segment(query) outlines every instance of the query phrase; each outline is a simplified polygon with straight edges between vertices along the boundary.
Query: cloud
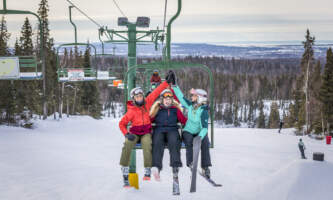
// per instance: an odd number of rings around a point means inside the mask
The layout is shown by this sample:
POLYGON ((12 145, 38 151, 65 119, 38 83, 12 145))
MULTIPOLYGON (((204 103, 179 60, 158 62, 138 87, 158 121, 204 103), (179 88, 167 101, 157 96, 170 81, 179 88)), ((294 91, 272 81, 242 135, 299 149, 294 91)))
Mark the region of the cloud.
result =
MULTIPOLYGON (((318 38, 324 40, 332 39, 333 31, 332 10, 333 4, 333 0, 318 0, 314 4, 312 0, 282 0, 278 1, 256 0, 240 0, 236 1, 222 0, 183 0, 182 12, 173 25, 172 30, 172 42, 203 42, 215 40, 222 41, 247 40, 302 40, 307 27, 318 38)), ((161 27, 163 23, 164 0, 142 0, 138 1, 128 0, 122 0, 117 2, 131 21, 135 21, 136 16, 146 15, 151 17, 151 28, 161 27)), ((57 42, 71 42, 74 37, 73 28, 68 19, 68 3, 64 0, 49 0, 50 10, 49 17, 51 33, 57 42)), ((101 24, 106 25, 110 28, 119 29, 116 24, 117 18, 121 14, 110 0, 94 0, 93 5, 91 1, 81 0, 71 0, 76 4, 90 16, 101 24)), ((76 24, 78 29, 78 37, 79 41, 87 41, 88 37, 91 41, 98 41, 97 27, 77 11, 73 10, 73 20, 76 24)), ((10 8, 37 11, 40 0, 29 0, 30 4, 24 4, 20 1, 9 1, 7 7, 10 8)), ((18 34, 23 22, 17 18, 13 18, 9 27, 13 33, 13 37, 18 34)), ((167 20, 175 13, 177 6, 177 0, 168 1, 167 20)))

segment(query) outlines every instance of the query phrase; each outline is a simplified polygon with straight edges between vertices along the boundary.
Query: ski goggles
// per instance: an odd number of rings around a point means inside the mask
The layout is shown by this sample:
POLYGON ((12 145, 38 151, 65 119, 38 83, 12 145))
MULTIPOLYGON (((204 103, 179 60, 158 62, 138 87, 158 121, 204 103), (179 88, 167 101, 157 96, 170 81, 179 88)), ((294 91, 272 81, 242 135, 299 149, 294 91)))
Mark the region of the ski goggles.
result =
POLYGON ((140 88, 139 88, 135 90, 134 89, 133 93, 134 97, 136 95, 143 94, 143 90, 140 88))
POLYGON ((198 93, 195 89, 191 89, 190 92, 190 96, 199 96, 206 97, 207 99, 207 95, 201 94, 198 93))
POLYGON ((162 96, 165 98, 170 97, 168 98, 173 98, 173 94, 168 92, 166 94, 165 92, 162 96))

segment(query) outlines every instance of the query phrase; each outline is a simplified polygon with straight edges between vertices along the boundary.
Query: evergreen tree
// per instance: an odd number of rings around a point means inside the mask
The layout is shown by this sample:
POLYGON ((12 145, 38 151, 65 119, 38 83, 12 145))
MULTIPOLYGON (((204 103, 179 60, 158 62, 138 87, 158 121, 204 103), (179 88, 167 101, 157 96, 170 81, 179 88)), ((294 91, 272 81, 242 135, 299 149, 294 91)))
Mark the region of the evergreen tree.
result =
POLYGON ((232 124, 233 122, 233 111, 232 107, 233 105, 232 101, 232 97, 229 98, 229 103, 227 103, 223 114, 223 119, 225 124, 232 124))
POLYGON ((296 88, 294 92, 294 104, 292 108, 294 112, 290 112, 294 115, 292 116, 291 116, 295 122, 295 124, 298 133, 303 133, 303 127, 305 124, 305 96, 303 92, 303 87, 302 80, 299 78, 296 82, 296 88))
MULTIPOLYGON (((57 74, 56 57, 54 46, 53 38, 50 37, 50 31, 49 26, 48 15, 49 9, 48 0, 41 0, 39 5, 38 14, 40 17, 42 22, 43 34, 44 55, 45 57, 45 75, 43 81, 43 94, 45 94, 43 102, 43 119, 46 119, 48 114, 52 113, 48 107, 52 107, 55 108, 58 92, 57 88, 58 88, 57 74)), ((41 55, 40 52, 38 52, 38 55, 41 55)), ((36 49, 39 51, 39 47, 36 49)), ((52 111, 55 112, 55 109, 52 111)))
POLYGON ((14 55, 21 55, 21 45, 20 47, 17 37, 15 42, 14 49, 14 55))
POLYGON ((3 15, 1 19, 0 26, 0 54, 1 56, 5 56, 10 55, 9 49, 7 44, 8 44, 9 39, 11 34, 9 32, 8 34, 7 24, 4 15, 3 15))
POLYGON ((32 28, 30 24, 29 20, 26 16, 26 18, 23 25, 21 32, 20 42, 21 48, 21 55, 33 55, 33 51, 34 49, 32 41, 33 31, 32 33, 32 28))
POLYGON ((314 130, 316 134, 317 133, 322 133, 323 131, 322 120, 323 122, 322 113, 322 107, 319 94, 321 85, 322 85, 321 80, 321 65, 320 61, 317 61, 313 73, 312 77, 311 75, 309 90, 310 94, 310 104, 309 108, 310 124, 310 130, 314 130))
POLYGON ((259 115, 257 121, 257 128, 266 128, 265 121, 264 106, 264 104, 262 100, 260 100, 259 107, 259 115))
MULTIPOLYGON (((8 124, 13 122, 13 118, 15 106, 14 101, 14 88, 10 81, 2 80, 0 82, 0 124, 4 122, 7 122, 8 124)), ((10 33, 8 33, 7 24, 4 15, 3 15, 1 19, 0 26, 0 56, 6 56, 10 55, 9 49, 8 46, 8 42, 10 38, 10 33)))
POLYGON ((277 128, 279 127, 280 117, 277 103, 274 102, 271 104, 270 113, 268 127, 271 128, 277 128))
POLYGON ((304 87, 305 98, 304 103, 305 110, 304 111, 305 116, 306 130, 308 134, 309 132, 309 123, 310 118, 309 113, 310 115, 309 108, 309 102, 310 98, 309 87, 309 82, 313 69, 314 53, 313 46, 315 41, 315 37, 310 35, 310 33, 309 29, 307 29, 305 39, 307 39, 303 42, 304 50, 304 51, 301 62, 301 70, 302 72, 301 77, 304 87))
POLYGON ((252 99, 250 99, 249 104, 248 118, 247 121, 248 127, 253 127, 254 117, 255 119, 254 114, 254 104, 252 99))
MULTIPOLYGON (((101 117, 102 105, 100 104, 99 95, 99 90, 97 84, 97 82, 83 82, 80 91, 81 89, 81 103, 83 107, 83 113, 86 113, 97 119, 101 117)), ((84 54, 84 62, 83 66, 88 69, 91 68, 90 59, 90 48, 87 48, 84 54)))
MULTIPOLYGON (((40 92, 38 81, 34 80, 34 81, 23 82, 19 82, 17 83, 22 100, 22 104, 24 101, 24 105, 30 113, 30 116, 27 118, 32 117, 32 113, 37 113, 42 108, 37 108, 41 106, 39 103, 39 90, 40 92)), ((32 39, 33 35, 32 28, 31 26, 28 18, 26 18, 23 25, 21 30, 20 45, 20 55, 33 55, 35 54, 32 39)))
POLYGON ((327 132, 328 133, 330 133, 331 129, 332 124, 333 126, 333 53, 331 48, 330 47, 327 51, 326 63, 322 77, 322 83, 319 94, 320 101, 322 102, 322 106, 323 116, 327 132))
POLYGON ((304 130, 305 120, 305 99, 303 99, 300 104, 300 105, 297 118, 296 125, 296 133, 299 134, 303 134, 304 130))
POLYGON ((236 127, 240 126, 240 122, 238 114, 239 112, 239 104, 237 100, 233 105, 233 115, 234 113, 233 120, 234 126, 236 127))

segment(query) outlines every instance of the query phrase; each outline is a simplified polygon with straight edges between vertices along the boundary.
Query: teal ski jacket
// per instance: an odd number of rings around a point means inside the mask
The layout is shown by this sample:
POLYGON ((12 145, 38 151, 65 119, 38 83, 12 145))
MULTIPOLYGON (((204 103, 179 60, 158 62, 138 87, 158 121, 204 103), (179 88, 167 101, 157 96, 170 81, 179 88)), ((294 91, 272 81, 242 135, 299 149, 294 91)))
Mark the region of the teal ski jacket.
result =
POLYGON ((180 102, 188 111, 187 117, 188 119, 184 128, 185 129, 183 130, 195 135, 199 133, 199 135, 202 139, 207 135, 208 131, 208 117, 209 119, 208 110, 208 106, 206 105, 200 105, 199 107, 195 108, 192 102, 187 99, 183 94, 178 86, 174 86, 172 89, 174 90, 175 94, 179 100, 180 102))

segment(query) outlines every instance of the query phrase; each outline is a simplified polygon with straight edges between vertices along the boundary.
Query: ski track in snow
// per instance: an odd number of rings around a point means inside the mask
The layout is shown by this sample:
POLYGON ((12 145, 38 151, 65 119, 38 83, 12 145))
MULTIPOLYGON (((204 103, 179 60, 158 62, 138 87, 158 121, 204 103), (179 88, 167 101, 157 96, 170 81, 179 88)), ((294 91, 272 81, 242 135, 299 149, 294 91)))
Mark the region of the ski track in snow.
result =
MULTIPOLYGON (((151 182, 143 182, 143 156, 141 150, 137 151, 137 171, 139 175, 140 190, 122 188, 122 179, 119 161, 124 138, 118 127, 118 120, 106 118, 101 120, 93 120, 88 116, 64 118, 60 121, 51 120, 37 121, 37 129, 31 130, 14 127, 0 126, 0 200, 79 200, 133 199, 137 200, 158 199, 187 199, 192 200, 211 199, 242 200, 261 199, 292 200, 333 199, 333 191, 331 187, 333 183, 333 145, 326 145, 325 142, 303 137, 306 147, 306 155, 309 160, 301 160, 297 145, 299 137, 291 135, 293 129, 283 129, 282 134, 278 134, 276 129, 219 128, 215 129, 215 148, 211 150, 212 164, 212 178, 218 183, 224 184, 222 188, 214 188, 199 175, 197 179, 197 193, 189 193, 190 185, 190 171, 185 167, 181 168, 179 174, 181 196, 172 196, 172 179, 168 151, 166 149, 163 162, 164 168, 161 174, 161 182, 155 182, 153 178, 151 182), (325 152, 325 162, 312 161, 312 152, 325 152)), ((182 161, 185 166, 185 150, 182 148, 182 161)))

